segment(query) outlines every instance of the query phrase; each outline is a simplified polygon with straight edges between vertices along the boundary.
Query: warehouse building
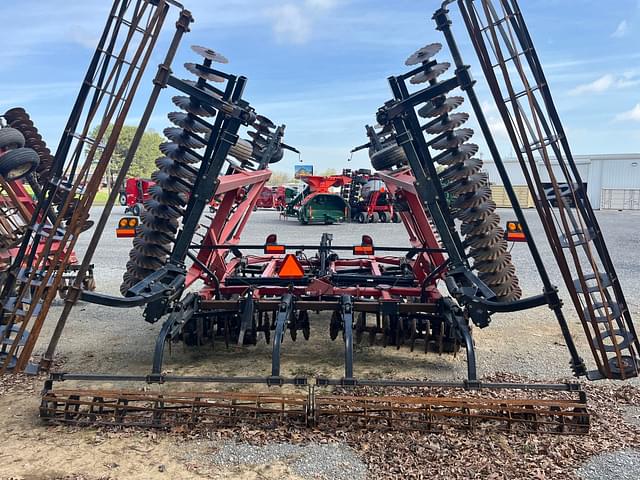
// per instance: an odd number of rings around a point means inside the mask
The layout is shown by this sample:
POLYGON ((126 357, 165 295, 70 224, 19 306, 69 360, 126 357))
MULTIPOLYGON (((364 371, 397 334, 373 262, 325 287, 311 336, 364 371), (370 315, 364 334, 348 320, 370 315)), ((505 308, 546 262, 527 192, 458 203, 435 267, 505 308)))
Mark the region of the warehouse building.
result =
MULTIPOLYGON (((610 154, 578 155, 574 157, 581 177, 586 186, 588 196, 591 203, 595 209, 640 210, 640 153, 636 154, 610 154)), ((532 207, 533 203, 526 187, 526 182, 517 158, 507 158, 503 160, 523 207, 532 207)), ((501 187, 502 181, 492 160, 484 158, 484 165, 493 186, 494 196, 499 206, 510 206, 504 204, 507 200, 501 187)), ((543 184, 549 182, 549 175, 541 160, 539 170, 543 184)), ((564 178, 556 161, 552 159, 554 167, 554 174, 559 178, 564 178)))

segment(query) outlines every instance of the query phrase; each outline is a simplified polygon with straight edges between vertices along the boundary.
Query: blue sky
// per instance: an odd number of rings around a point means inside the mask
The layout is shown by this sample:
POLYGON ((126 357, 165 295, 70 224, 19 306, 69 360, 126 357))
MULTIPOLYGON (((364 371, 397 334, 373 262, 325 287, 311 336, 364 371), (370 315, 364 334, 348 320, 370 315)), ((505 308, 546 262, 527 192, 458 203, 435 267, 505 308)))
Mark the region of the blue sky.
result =
MULTIPOLYGON (((185 38, 173 69, 178 75, 188 77, 181 64, 196 57, 187 46, 198 43, 221 52, 231 60, 226 70, 249 77, 246 97, 258 111, 287 126, 287 142, 301 149, 303 162, 315 164, 317 170, 345 167, 349 149, 365 141, 363 125, 373 123, 375 112, 390 96, 385 77, 403 72, 404 59, 423 44, 442 41, 440 33, 434 30, 431 15, 440 2, 424 0, 183 0, 196 19, 191 32, 185 38)), ((543 65, 575 154, 640 152, 640 0, 520 0, 520 4, 543 65)), ((4 18, 0 54, 0 112, 17 105, 27 108, 49 145, 55 148, 111 5, 111 0, 6 0, 0 3, 0 18, 4 18)), ((477 88, 504 155, 511 152, 466 34, 453 6, 454 27, 464 56, 479 82, 477 88)), ((150 126, 159 131, 169 124, 164 115, 173 110, 168 89, 157 107, 150 126)), ((151 68, 133 117, 138 115, 148 93, 155 68, 151 68)), ((275 169, 292 171, 298 156, 289 153, 275 169)), ((355 154, 351 167, 365 167, 369 163, 365 153, 355 154)), ((156 66, 164 52, 166 37, 151 64, 156 66)), ((442 61, 449 60, 446 49, 437 56, 442 61)), ((171 32, 172 19, 164 33, 171 32)))

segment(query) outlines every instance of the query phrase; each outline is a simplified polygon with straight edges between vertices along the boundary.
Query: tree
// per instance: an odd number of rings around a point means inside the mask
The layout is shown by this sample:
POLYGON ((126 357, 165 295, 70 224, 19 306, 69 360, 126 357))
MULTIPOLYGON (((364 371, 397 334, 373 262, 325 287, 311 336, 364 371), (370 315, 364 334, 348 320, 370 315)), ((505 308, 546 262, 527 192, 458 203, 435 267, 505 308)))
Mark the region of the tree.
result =
MULTIPOLYGON (((128 172, 128 176, 148 178, 155 169, 156 171, 155 161, 161 154, 157 147, 166 139, 160 134, 152 130, 147 130, 143 135, 128 172)), ((109 185, 122 167, 137 128, 136 126, 125 125, 122 129, 116 146, 110 160, 107 180, 109 185)), ((113 126, 109 125, 106 133, 102 139, 101 144, 106 145, 113 126)), ((96 138, 98 131, 98 127, 95 127, 90 134, 92 138, 96 138)), ((96 160, 101 153, 100 148, 95 155, 96 160)))
POLYGON ((279 186, 291 182, 292 180, 291 176, 287 172, 281 171, 273 171, 271 176, 266 185, 273 186, 279 186))
POLYGON ((316 174, 318 175, 327 177, 330 176, 337 175, 338 171, 334 168, 328 168, 326 169, 320 173, 316 174))

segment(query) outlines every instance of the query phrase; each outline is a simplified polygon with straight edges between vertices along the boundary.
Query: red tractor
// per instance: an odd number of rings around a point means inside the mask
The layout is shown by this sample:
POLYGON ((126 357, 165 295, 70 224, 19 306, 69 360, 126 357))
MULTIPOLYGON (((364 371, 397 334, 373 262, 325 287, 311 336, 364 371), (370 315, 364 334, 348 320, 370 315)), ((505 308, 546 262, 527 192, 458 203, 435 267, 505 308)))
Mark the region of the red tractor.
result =
POLYGON ((278 210, 283 212, 286 208, 287 204, 293 200, 297 196, 298 192, 297 188, 293 186, 282 185, 274 188, 274 207, 278 210))
POLYGON ((275 208, 275 194, 274 190, 270 187, 264 186, 257 200, 256 205, 257 208, 275 208))
POLYGON ((125 186, 124 190, 120 192, 120 204, 125 207, 125 214, 130 213, 135 216, 139 216, 142 211, 144 201, 150 198, 149 189, 156 183, 147 179, 133 177, 126 180, 125 186))
POLYGON ((397 223, 401 221, 400 216, 395 212, 392 200, 387 191, 384 184, 376 174, 372 175, 370 170, 366 169, 361 169, 354 171, 350 169, 344 169, 343 175, 351 178, 352 181, 343 185, 341 189, 341 193, 344 199, 349 203, 351 211, 351 219, 360 223, 383 223, 392 222, 397 223))

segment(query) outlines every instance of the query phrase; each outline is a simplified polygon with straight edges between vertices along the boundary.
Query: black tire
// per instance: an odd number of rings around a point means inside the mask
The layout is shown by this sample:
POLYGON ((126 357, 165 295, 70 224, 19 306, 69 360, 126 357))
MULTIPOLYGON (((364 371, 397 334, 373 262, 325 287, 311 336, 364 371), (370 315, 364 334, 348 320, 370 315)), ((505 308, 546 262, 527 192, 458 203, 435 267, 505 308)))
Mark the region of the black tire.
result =
POLYGON ((230 155, 238 160, 243 163, 250 161, 252 156, 253 151, 253 147, 251 143, 247 140, 243 139, 238 139, 237 143, 231 146, 229 150, 229 155, 230 155))
POLYGON ((372 166, 375 170, 385 170, 397 165, 401 165, 406 164, 407 160, 406 156, 402 147, 401 147, 396 144, 390 144, 383 147, 381 150, 377 151, 370 155, 370 158, 372 166))
POLYGON ((282 148, 279 148, 269 161, 270 164, 276 163, 283 159, 284 152, 282 148))
POLYGON ((386 212, 379 212, 379 219, 381 223, 387 223, 391 220, 386 212))
POLYGON ((18 130, 10 127, 0 128, 0 149, 16 149, 24 147, 25 143, 25 139, 22 133, 18 130))
POLYGON ((142 212, 142 206, 140 203, 136 203, 132 208, 131 206, 131 211, 134 216, 140 216, 142 212))
POLYGON ((126 208, 127 202, 127 197, 126 193, 121 193, 119 197, 119 202, 121 206, 125 206, 126 208))
POLYGON ((37 153, 33 150, 29 148, 16 148, 18 149, 10 150, 1 156, 0 157, 0 175, 9 181, 16 180, 26 176, 30 173, 38 166, 40 159, 37 153))
POLYGON ((378 223, 380 220, 380 215, 377 213, 379 212, 374 212, 371 214, 370 221, 372 223, 378 223))
POLYGON ((367 221, 367 216, 364 212, 360 212, 357 217, 357 221, 362 224, 366 223, 367 221))
POLYGON ((399 213, 395 212, 394 212, 391 218, 391 221, 394 223, 399 223, 401 222, 401 218, 399 213))

